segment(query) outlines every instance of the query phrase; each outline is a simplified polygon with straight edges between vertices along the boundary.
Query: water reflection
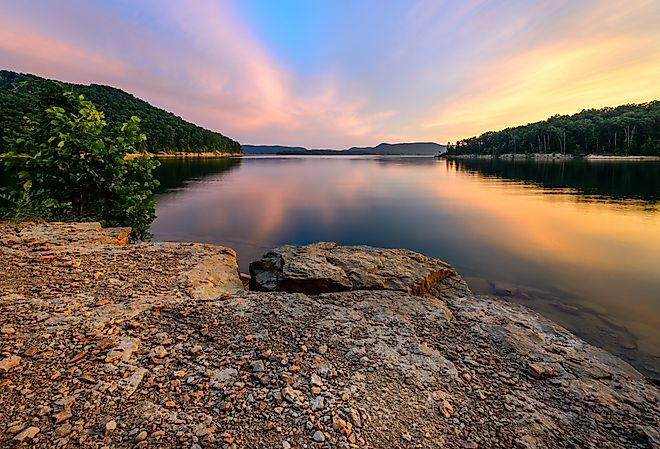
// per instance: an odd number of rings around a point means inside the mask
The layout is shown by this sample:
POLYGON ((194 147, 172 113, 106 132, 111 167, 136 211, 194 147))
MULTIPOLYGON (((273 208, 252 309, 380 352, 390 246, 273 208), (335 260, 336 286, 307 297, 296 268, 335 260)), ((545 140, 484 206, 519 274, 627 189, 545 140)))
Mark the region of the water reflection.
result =
POLYGON ((198 180, 210 175, 223 173, 238 167, 241 162, 241 158, 191 158, 184 158, 160 159, 160 165, 154 172, 155 177, 159 180, 160 184, 156 193, 160 193, 184 186, 185 183, 189 181, 198 180))
POLYGON ((160 173, 177 179, 163 182, 177 187, 157 195, 158 218, 151 229, 158 240, 203 241, 232 246, 238 251, 242 270, 267 249, 284 243, 302 244, 323 240, 388 247, 405 247, 447 260, 460 270, 476 292, 496 292, 543 312, 588 340, 624 356, 651 374, 659 368, 660 342, 660 215, 657 211, 657 165, 640 163, 630 165, 612 164, 587 175, 583 166, 577 167, 567 163, 542 167, 517 163, 515 167, 478 161, 442 161, 426 158, 321 157, 248 157, 225 165, 195 160, 200 166, 170 167, 160 173), (634 179, 641 180, 636 190, 634 179))
POLYGON ((640 200, 641 206, 655 208, 660 200, 660 162, 646 162, 642 163, 630 162, 594 161, 508 161, 496 159, 462 159, 447 161, 458 170, 484 177, 491 177, 531 184, 547 189, 551 193, 557 190, 569 189, 588 198, 606 200, 640 200))

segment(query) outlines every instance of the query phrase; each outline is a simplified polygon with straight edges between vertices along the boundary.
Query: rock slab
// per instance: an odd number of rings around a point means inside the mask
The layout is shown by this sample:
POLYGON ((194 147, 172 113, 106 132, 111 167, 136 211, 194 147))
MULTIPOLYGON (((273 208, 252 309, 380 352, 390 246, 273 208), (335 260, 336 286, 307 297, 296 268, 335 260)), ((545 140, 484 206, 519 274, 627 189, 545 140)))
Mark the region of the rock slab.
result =
POLYGON ((277 291, 312 294, 359 290, 393 290, 418 295, 427 293, 450 277, 458 277, 456 272, 449 264, 406 249, 385 249, 366 246, 339 246, 335 243, 321 242, 305 246, 284 245, 268 252, 260 260, 250 264, 251 283, 250 288, 257 291, 277 291))

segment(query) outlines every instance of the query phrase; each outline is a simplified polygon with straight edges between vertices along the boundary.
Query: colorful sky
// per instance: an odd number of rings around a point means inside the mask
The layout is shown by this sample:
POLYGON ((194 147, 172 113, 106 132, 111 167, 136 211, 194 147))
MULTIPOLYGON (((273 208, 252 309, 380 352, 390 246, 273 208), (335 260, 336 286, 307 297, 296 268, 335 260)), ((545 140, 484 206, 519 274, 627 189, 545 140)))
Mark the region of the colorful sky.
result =
POLYGON ((420 141, 446 142, 490 130, 540 120, 557 113, 573 113, 583 109, 660 99, 660 1, 654 0, 388 0, 113 0, 3 0, 0 18, 0 67, 73 82, 112 84, 188 120, 238 139, 242 143, 296 145, 318 148, 339 148, 383 142, 420 141))

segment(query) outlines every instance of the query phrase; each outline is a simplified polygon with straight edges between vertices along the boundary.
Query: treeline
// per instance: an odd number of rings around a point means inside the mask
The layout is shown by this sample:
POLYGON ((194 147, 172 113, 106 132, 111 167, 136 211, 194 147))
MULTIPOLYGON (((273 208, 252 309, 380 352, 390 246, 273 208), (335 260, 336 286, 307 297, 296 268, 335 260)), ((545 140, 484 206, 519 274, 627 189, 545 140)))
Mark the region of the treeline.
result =
MULTIPOLYGON (((242 153, 241 147, 239 143, 219 133, 208 130, 188 122, 170 112, 157 108, 142 100, 122 90, 108 86, 96 85, 65 84, 71 91, 82 94, 104 111, 108 123, 124 123, 130 120, 133 115, 141 118, 140 126, 143 132, 148 136, 148 140, 142 143, 144 150, 154 153, 163 152, 167 153, 180 152, 207 152, 242 153)), ((0 142, 23 124, 23 116, 36 108, 36 100, 51 84, 49 80, 32 75, 0 70, 0 142)))
POLYGON ((544 121, 506 129, 460 140, 448 146, 448 155, 480 154, 491 155, 533 153, 556 153, 580 156, 590 154, 633 155, 660 155, 660 100, 647 103, 622 105, 614 108, 589 109, 573 115, 556 115, 544 121))

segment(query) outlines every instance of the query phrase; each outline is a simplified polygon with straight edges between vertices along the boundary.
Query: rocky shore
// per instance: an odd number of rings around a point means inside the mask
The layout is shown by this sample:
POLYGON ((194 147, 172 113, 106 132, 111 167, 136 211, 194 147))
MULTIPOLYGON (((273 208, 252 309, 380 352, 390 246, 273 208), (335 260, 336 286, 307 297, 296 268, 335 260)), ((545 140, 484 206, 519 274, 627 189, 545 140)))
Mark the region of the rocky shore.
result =
POLYGON ((169 159, 192 158, 213 158, 236 157, 240 157, 244 155, 241 153, 231 153, 215 151, 213 152, 183 152, 165 153, 163 152, 154 154, 154 157, 160 159, 169 159))
MULTIPOLYGON (((151 154, 156 159, 181 159, 196 158, 200 159, 209 158, 231 158, 242 157, 243 153, 231 153, 215 151, 211 152, 177 152, 169 153, 161 152, 151 154)), ((131 160, 141 156, 139 153, 133 153, 125 155, 124 159, 131 160)))
POLYGON ((659 390, 627 363, 584 342, 562 328, 526 308, 496 298, 473 295, 459 274, 446 263, 409 251, 321 243, 302 247, 284 246, 271 251, 250 266, 250 278, 239 276, 234 250, 211 245, 184 243, 127 243, 128 229, 101 229, 98 224, 37 224, 19 228, 0 223, 0 447, 183 448, 595 448, 652 448, 660 446, 659 390))

